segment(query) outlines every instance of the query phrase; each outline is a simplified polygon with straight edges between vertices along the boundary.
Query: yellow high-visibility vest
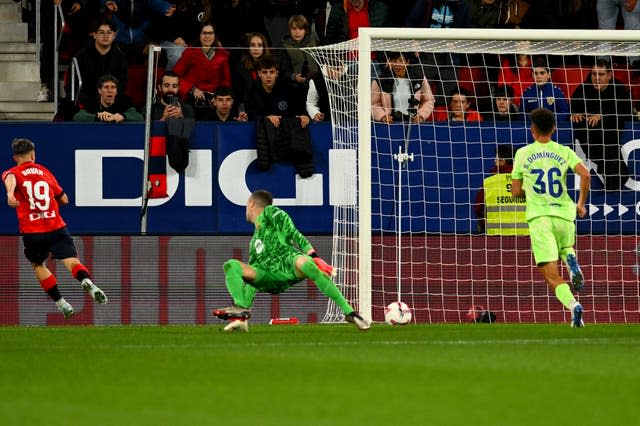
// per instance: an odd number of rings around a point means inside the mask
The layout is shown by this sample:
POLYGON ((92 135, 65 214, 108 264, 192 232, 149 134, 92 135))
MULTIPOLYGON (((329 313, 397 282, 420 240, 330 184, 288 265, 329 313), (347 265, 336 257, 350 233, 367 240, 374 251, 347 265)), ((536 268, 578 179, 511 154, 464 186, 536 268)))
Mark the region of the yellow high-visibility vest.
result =
POLYGON ((511 193, 512 178, 510 173, 499 173, 485 179, 483 184, 485 200, 486 227, 486 233, 490 235, 529 235, 528 224, 526 220, 526 203, 524 197, 514 197, 511 193))

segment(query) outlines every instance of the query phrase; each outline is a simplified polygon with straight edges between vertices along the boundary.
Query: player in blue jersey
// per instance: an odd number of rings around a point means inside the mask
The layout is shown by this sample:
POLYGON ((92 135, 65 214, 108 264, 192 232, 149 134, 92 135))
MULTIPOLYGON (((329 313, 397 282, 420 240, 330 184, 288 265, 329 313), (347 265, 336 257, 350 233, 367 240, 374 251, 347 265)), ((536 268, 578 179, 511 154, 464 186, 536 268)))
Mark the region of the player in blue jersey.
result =
POLYGON ((583 275, 577 262, 574 248, 576 212, 581 218, 587 214, 585 205, 590 186, 590 172, 571 148, 560 145, 551 138, 556 129, 554 113, 544 108, 537 108, 531 112, 531 132, 535 140, 533 143, 521 148, 516 152, 512 174, 512 194, 517 197, 526 196, 526 216, 529 226, 532 249, 536 263, 549 287, 566 308, 572 312, 572 327, 583 327, 583 307, 575 299, 568 284, 564 282, 557 268, 557 262, 560 257, 567 265, 574 289, 578 291, 584 284, 583 275), (568 170, 573 170, 580 178, 580 194, 575 204, 567 192, 566 178, 568 170))

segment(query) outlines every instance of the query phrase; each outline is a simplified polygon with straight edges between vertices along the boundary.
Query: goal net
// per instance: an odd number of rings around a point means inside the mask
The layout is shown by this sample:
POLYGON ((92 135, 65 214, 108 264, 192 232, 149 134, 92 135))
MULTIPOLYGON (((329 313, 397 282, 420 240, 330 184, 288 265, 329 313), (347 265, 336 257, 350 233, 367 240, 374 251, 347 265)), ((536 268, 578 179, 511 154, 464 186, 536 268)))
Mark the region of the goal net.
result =
MULTIPOLYGON (((591 31, 361 28, 359 39, 339 44, 306 49, 321 66, 330 98, 333 138, 332 161, 343 166, 341 175, 331 176, 332 194, 342 194, 330 200, 334 207, 333 262, 338 268, 337 284, 367 318, 382 322, 384 306, 400 299, 412 307, 415 322, 466 322, 470 308, 492 310, 500 322, 569 322, 570 315, 549 291, 535 265, 520 202, 504 193, 510 181, 508 161, 497 164, 496 157, 511 157, 516 149, 532 141, 525 113, 537 105, 556 111, 557 129, 554 139, 575 149, 592 171, 592 191, 588 201, 588 217, 577 220, 577 256, 587 282, 577 297, 586 310, 585 322, 639 322, 640 296, 638 270, 640 252, 638 232, 640 177, 635 117, 640 86, 632 63, 640 58, 640 38, 628 31, 591 31), (507 97, 513 105, 505 116, 499 107, 507 97), (604 110, 594 117, 593 95, 604 110), (604 130, 593 131, 601 119, 604 130)), ((340 310, 330 302, 324 322, 342 321, 340 310)), ((570 172, 567 183, 574 200, 579 185, 570 172)))

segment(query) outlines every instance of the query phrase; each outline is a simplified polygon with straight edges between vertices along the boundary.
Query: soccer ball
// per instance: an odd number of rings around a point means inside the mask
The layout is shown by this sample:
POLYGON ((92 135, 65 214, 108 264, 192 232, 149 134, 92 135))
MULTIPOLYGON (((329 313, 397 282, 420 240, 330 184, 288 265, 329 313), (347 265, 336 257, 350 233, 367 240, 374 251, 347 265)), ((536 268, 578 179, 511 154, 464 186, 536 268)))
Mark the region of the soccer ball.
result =
POLYGON ((400 301, 389 304, 384 310, 385 322, 390 325, 405 325, 409 323, 412 319, 412 315, 411 310, 408 305, 400 301))

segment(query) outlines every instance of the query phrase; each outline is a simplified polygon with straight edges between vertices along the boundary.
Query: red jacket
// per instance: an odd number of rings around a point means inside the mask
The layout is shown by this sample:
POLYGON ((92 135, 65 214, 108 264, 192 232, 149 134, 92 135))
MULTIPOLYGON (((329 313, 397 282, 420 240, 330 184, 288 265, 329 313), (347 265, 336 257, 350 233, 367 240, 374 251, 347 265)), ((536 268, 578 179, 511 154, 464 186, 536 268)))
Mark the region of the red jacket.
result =
POLYGON ((210 61, 201 48, 186 48, 176 64, 173 70, 180 78, 179 96, 186 101, 187 96, 194 87, 206 92, 214 92, 218 87, 223 86, 231 87, 231 76, 229 66, 229 52, 222 48, 217 47, 213 57, 210 61))

